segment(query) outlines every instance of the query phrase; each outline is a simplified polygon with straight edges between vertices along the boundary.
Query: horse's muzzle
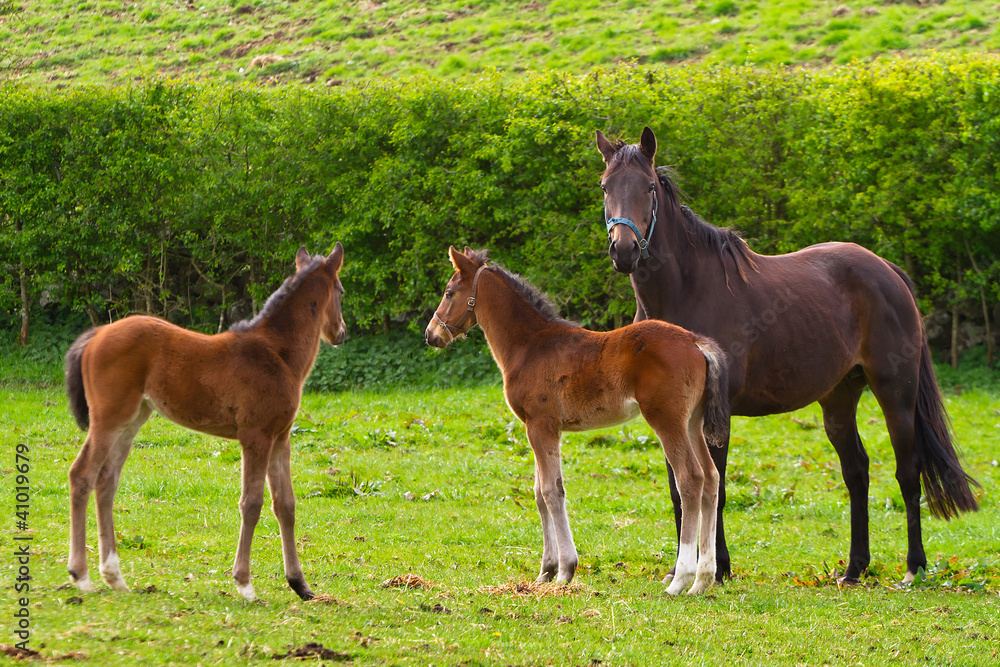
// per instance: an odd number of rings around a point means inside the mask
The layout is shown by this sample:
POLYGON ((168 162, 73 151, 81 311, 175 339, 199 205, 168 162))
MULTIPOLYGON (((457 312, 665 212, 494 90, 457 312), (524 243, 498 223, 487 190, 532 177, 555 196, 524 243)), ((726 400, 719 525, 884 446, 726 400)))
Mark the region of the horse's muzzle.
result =
POLYGON ((631 274, 637 267, 638 261, 640 257, 640 250, 638 245, 635 241, 620 243, 616 241, 612 240, 609 249, 609 255, 613 263, 615 270, 626 275, 631 274))

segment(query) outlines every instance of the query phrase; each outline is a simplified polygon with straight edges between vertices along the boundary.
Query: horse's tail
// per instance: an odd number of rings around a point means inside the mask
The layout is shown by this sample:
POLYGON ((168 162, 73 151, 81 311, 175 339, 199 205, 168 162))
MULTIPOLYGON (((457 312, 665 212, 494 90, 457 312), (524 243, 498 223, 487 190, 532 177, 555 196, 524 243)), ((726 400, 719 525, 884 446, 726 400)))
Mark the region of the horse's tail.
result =
MULTIPOLYGON (((953 443, 949 419, 934 372, 926 332, 921 322, 919 333, 919 341, 913 340, 912 351, 920 355, 914 427, 914 446, 923 484, 923 490, 932 514, 947 519, 962 512, 980 509, 971 486, 981 486, 963 470, 953 443)), ((915 299, 914 284, 900 267, 890 263, 895 272, 899 275, 915 299)))
POLYGON ((708 445, 720 447, 725 446, 729 439, 730 421, 730 410, 728 390, 728 366, 725 354, 714 340, 702 337, 696 343, 706 359, 707 370, 704 394, 703 429, 708 445))
POLYGON ((79 427, 86 431, 89 427, 89 408, 84 389, 81 366, 81 360, 84 350, 97 332, 98 328, 96 327, 88 330, 79 336, 69 349, 65 357, 65 384, 71 411, 79 427))

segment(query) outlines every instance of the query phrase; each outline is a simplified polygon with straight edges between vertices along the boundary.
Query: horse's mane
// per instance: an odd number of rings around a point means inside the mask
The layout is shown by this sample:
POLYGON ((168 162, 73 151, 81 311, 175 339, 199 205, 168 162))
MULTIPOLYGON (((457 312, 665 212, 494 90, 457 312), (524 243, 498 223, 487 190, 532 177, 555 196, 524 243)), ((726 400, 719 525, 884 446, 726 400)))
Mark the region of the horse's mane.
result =
POLYGON ((286 302, 288 298, 312 272, 322 265, 325 259, 324 255, 314 255, 306 266, 294 275, 287 278, 279 288, 269 296, 263 307, 253 319, 247 319, 236 322, 230 326, 229 330, 233 332, 242 332, 253 328, 262 321, 269 318, 286 302))
MULTIPOLYGON (((503 277, 507 282, 528 304, 548 321, 578 326, 580 324, 561 318, 557 307, 549 296, 532 285, 519 275, 508 270, 495 262, 492 262, 487 270, 503 277)), ((479 266, 487 261, 487 251, 483 249, 470 251, 466 256, 479 266)))
POLYGON ((722 228, 710 224, 681 202, 682 193, 676 183, 676 172, 670 167, 663 166, 655 169, 660 183, 664 190, 671 205, 682 213, 684 226, 690 242, 694 245, 708 248, 715 251, 724 266, 727 252, 733 259, 740 277, 745 283, 749 282, 744 269, 745 264, 755 272, 759 269, 753 259, 753 254, 739 232, 729 227, 722 228))

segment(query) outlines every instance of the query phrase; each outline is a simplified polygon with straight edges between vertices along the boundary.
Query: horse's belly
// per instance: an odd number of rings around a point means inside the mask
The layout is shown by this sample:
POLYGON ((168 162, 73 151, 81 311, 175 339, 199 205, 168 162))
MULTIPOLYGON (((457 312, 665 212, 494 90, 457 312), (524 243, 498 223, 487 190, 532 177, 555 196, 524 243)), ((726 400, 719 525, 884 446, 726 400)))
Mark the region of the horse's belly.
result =
POLYGON ((617 425, 631 420, 640 415, 640 409, 636 400, 630 396, 619 401, 599 403, 592 406, 582 406, 573 410, 564 410, 562 421, 562 430, 567 431, 584 431, 617 425))
POLYGON ((237 427, 234 421, 223 418, 219 415, 211 414, 203 410, 198 411, 186 410, 174 410, 168 401, 157 400, 154 396, 145 395, 144 399, 153 410, 170 421, 186 428, 218 437, 237 439, 237 427))

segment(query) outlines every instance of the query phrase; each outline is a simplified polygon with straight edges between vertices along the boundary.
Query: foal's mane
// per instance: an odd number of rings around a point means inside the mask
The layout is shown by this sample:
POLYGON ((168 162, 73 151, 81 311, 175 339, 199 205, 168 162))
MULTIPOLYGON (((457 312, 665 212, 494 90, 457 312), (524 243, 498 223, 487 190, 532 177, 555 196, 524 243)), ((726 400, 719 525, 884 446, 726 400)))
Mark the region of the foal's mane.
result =
POLYGON ((232 324, 229 330, 233 332, 242 332, 253 328, 262 321, 273 316, 309 275, 322 265, 325 259, 324 255, 314 255, 306 266, 294 275, 287 278, 279 288, 269 296, 263 307, 254 318, 242 320, 232 324))
POLYGON ((615 151, 607 165, 605 176, 628 166, 636 166, 646 171, 654 171, 667 196, 669 205, 681 213, 681 222, 692 245, 709 248, 715 252, 724 266, 726 253, 732 257, 736 266, 740 277, 745 283, 749 282, 744 269, 744 264, 754 271, 758 270, 751 251, 745 241, 736 230, 728 227, 723 228, 717 227, 707 222, 687 206, 681 203, 682 193, 676 183, 677 174, 671 167, 665 166, 654 168, 653 162, 642 153, 639 144, 627 144, 623 139, 617 139, 614 144, 615 151))
MULTIPOLYGON (((509 285, 535 310, 548 321, 571 325, 579 327, 578 323, 566 320, 560 316, 558 309, 550 297, 529 283, 521 276, 508 270, 494 261, 486 270, 504 278, 509 285)), ((487 249, 469 251, 467 257, 479 266, 487 262, 487 249)))

